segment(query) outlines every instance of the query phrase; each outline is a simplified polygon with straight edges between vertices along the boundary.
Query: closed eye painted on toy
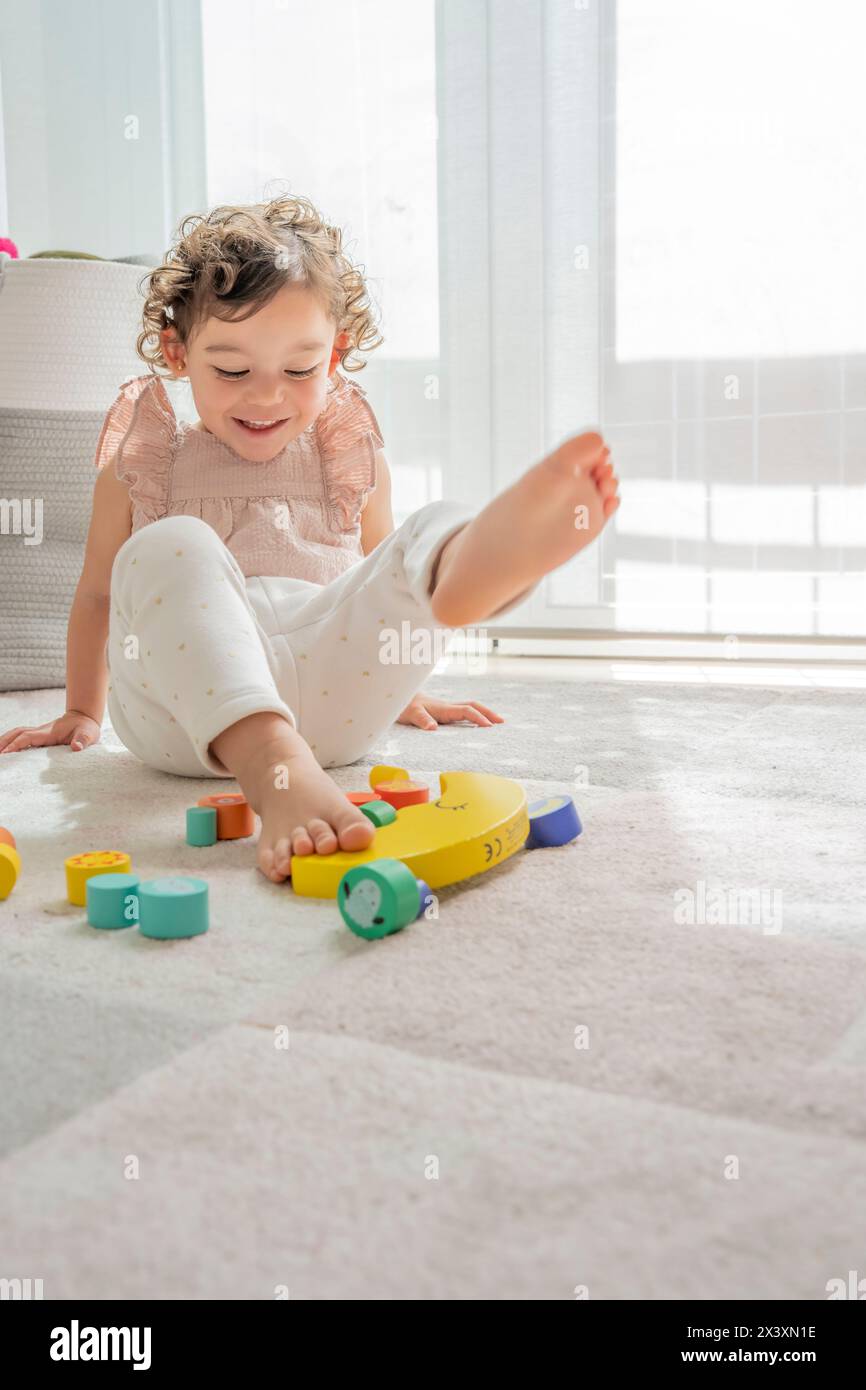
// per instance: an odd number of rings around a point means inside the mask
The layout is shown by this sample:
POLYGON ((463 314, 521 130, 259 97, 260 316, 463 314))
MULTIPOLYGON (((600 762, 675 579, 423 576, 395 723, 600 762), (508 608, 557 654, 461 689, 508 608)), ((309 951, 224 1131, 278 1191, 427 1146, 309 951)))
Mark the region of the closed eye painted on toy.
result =
MULTIPOLYGON (((400 808, 393 823, 379 827, 368 850, 353 853, 342 851, 329 855, 292 856, 291 878, 294 891, 301 896, 335 898, 341 877, 351 868, 383 858, 399 859, 434 890, 491 869, 522 849, 529 831, 525 790, 516 781, 487 774, 453 771, 440 774, 440 799, 400 808)), ((370 775, 371 784, 381 782, 401 769, 374 768, 370 775)))

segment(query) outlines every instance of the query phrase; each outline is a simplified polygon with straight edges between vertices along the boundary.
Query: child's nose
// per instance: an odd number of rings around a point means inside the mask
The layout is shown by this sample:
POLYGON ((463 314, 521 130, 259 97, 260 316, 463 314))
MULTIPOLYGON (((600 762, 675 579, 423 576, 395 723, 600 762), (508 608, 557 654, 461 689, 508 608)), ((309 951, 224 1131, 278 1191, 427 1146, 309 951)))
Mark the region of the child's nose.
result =
POLYGON ((283 387, 275 388, 270 391, 259 389, 254 400, 244 407, 248 412, 247 418, 258 419, 269 418, 269 415, 284 415, 290 413, 288 408, 290 404, 289 395, 283 387))

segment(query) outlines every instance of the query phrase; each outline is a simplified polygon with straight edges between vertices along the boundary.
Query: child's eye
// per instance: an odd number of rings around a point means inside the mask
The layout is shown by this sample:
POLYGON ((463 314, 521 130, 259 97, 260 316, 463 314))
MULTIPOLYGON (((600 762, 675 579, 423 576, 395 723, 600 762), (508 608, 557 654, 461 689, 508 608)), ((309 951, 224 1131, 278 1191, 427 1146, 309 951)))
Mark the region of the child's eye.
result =
MULTIPOLYGON (((234 380, 242 378, 248 374, 248 370, 235 372, 229 371, 215 367, 214 369, 220 378, 234 380)), ((295 379, 303 379, 311 377, 318 369, 318 365, 302 371, 287 371, 287 375, 295 379)))

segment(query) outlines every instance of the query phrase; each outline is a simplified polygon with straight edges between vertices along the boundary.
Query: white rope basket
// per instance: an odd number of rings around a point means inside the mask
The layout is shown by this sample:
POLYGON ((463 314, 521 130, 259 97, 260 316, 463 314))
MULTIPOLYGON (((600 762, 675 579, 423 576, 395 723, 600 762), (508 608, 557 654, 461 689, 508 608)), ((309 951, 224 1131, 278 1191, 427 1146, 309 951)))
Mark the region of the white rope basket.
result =
POLYGON ((0 252, 0 407, 57 410, 107 410, 125 379, 143 374, 149 369, 135 352, 135 339, 140 331, 143 296, 138 288, 148 267, 112 262, 58 259, 14 259, 0 252))

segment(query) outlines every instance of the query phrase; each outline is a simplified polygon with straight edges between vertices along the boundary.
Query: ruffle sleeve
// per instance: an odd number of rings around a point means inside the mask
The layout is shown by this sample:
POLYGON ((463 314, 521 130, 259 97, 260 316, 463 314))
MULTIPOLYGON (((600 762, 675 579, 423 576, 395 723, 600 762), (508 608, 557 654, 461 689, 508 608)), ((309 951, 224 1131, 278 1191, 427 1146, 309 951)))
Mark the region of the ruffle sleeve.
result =
POLYGON ((130 495, 142 524, 157 520, 166 514, 170 470, 177 437, 177 421, 163 383, 154 373, 125 381, 107 414, 96 448, 95 465, 100 470, 113 462, 118 479, 128 484, 130 495))
POLYGON ((337 384, 315 424, 327 495, 339 528, 343 531, 351 531, 357 525, 365 496, 376 487, 376 450, 383 447, 384 441, 375 415, 361 386, 336 373, 337 384))

